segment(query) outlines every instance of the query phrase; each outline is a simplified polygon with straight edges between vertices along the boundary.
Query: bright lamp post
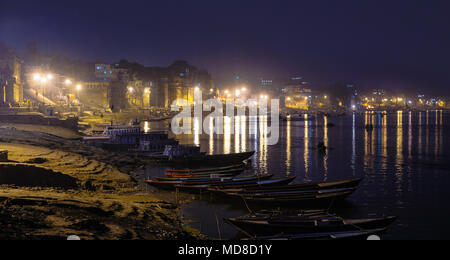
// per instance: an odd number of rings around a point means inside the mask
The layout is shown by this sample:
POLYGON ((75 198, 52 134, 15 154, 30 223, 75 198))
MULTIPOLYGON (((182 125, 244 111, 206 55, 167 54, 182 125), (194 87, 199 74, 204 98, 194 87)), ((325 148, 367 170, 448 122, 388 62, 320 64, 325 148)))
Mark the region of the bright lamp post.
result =
MULTIPOLYGON (((44 106, 45 104, 45 86, 49 80, 53 79, 53 76, 50 74, 43 76, 37 73, 33 75, 34 82, 35 81, 40 84, 40 86, 42 89, 42 99, 44 106)), ((38 93, 37 89, 36 92, 37 93, 38 93)))

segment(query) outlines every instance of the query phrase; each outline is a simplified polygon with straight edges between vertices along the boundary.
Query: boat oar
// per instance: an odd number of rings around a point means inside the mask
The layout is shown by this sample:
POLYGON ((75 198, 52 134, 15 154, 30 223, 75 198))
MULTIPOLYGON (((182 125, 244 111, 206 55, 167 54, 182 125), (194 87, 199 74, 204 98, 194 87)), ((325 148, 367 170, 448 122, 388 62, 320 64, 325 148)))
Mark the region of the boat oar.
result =
POLYGON ((242 198, 246 207, 250 214, 254 215, 255 216, 256 215, 254 211, 251 210, 245 198, 243 196, 242 198))
POLYGON ((218 217, 216 212, 215 217, 216 215, 217 230, 218 228, 219 239, 222 240, 221 230, 220 227, 218 217))

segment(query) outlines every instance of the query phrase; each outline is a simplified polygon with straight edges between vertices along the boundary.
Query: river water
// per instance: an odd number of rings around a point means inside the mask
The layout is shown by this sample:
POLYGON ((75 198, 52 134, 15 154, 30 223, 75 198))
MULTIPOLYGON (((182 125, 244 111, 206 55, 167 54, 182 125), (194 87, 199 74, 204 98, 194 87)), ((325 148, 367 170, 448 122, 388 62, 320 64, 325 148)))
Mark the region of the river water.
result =
MULTIPOLYGON (((449 125, 450 115, 441 111, 415 112, 400 112, 390 114, 376 113, 355 114, 343 117, 320 117, 304 122, 280 122, 280 139, 277 145, 267 146, 267 121, 263 119, 236 118, 233 126, 229 120, 225 120, 224 135, 212 136, 196 131, 199 122, 193 122, 194 134, 177 136, 182 144, 200 144, 203 151, 209 153, 229 153, 249 151, 256 151, 251 163, 255 171, 262 173, 270 173, 278 176, 297 175, 296 183, 337 180, 346 178, 363 177, 363 181, 356 192, 348 198, 348 202, 334 210, 341 215, 350 218, 377 216, 398 216, 399 220, 391 226, 383 239, 446 239, 450 228, 450 158, 448 149, 450 140, 449 125), (320 153, 316 148, 321 141, 329 148, 327 154, 320 153), (364 125, 374 125, 374 129, 366 129, 364 125), (249 134, 249 129, 254 129, 255 133, 249 134), (335 126, 324 127, 330 123, 335 126)), ((199 199, 183 206, 182 212, 184 217, 195 221, 191 225, 210 237, 235 238, 238 232, 222 222, 222 218, 240 216, 249 212, 243 203, 217 202, 214 197, 202 195, 199 199)), ((164 169, 157 170, 153 169, 146 175, 160 175, 164 169)))

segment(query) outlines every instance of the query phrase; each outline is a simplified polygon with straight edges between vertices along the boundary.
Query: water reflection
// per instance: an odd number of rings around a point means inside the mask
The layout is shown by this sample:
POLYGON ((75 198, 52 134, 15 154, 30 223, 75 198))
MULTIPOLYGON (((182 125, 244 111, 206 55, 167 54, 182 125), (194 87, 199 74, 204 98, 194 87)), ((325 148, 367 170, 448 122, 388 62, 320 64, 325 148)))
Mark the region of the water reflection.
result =
POLYGON ((245 116, 240 116, 241 124, 240 131, 241 135, 241 152, 246 152, 247 150, 247 117, 245 116))
POLYGON ((212 117, 210 117, 209 124, 209 154, 214 154, 215 146, 214 147, 215 142, 214 129, 214 118, 212 117))
POLYGON ((356 171, 356 114, 354 113, 352 117, 352 150, 351 163, 351 167, 353 171, 353 176, 355 175, 356 171))
POLYGON ((324 178, 325 182, 328 178, 328 158, 329 150, 328 129, 328 117, 326 116, 324 116, 324 134, 323 141, 326 148, 326 152, 323 158, 323 164, 325 173, 324 178))
POLYGON ((268 143, 267 139, 268 129, 268 116, 260 116, 259 121, 259 166, 262 174, 267 174, 267 157, 268 147, 267 143, 268 143))
POLYGON ((403 111, 398 111, 397 114, 397 147, 396 152, 397 150, 396 157, 396 170, 397 168, 396 174, 398 187, 397 191, 402 192, 401 187, 403 172, 404 157, 403 156, 403 111))
POLYGON ((193 141, 195 145, 199 146, 200 144, 200 137, 201 131, 200 126, 200 122, 199 118, 195 117, 194 119, 193 117, 193 123, 194 121, 193 128, 193 133, 194 139, 193 141))
POLYGON ((292 149, 291 130, 291 121, 289 120, 287 121, 286 130, 286 160, 285 162, 287 170, 287 174, 290 174, 291 172, 291 162, 292 158, 291 157, 292 149))
POLYGON ((305 176, 305 180, 309 181, 309 137, 309 126, 308 115, 305 114, 304 127, 304 158, 305 176))
POLYGON ((231 126, 232 122, 230 117, 224 117, 224 134, 223 138, 224 144, 224 154, 230 154, 231 152, 231 126))

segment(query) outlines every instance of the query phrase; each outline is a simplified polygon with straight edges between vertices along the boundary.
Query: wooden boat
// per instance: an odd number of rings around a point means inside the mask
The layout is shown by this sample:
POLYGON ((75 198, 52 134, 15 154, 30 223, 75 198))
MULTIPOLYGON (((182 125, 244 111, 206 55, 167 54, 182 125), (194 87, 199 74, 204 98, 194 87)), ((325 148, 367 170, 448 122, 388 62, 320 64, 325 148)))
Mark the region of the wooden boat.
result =
POLYGON ((344 219, 335 215, 321 214, 310 216, 300 216, 296 215, 292 216, 273 216, 269 215, 249 216, 238 218, 233 218, 225 219, 226 222, 247 234, 248 234, 254 237, 263 236, 273 236, 281 234, 297 234, 314 233, 335 232, 354 231, 372 229, 378 229, 387 227, 395 221, 397 217, 372 218, 368 219, 344 219))
POLYGON ((211 185, 226 184, 233 183, 233 184, 253 182, 269 179, 274 176, 269 174, 267 175, 259 176, 255 176, 240 178, 218 178, 214 179, 196 180, 197 179, 191 180, 187 180, 177 179, 168 181, 148 180, 144 181, 150 185, 159 187, 164 188, 176 188, 177 185, 193 186, 198 185, 211 185))
POLYGON ((292 182, 296 177, 292 175, 292 177, 283 178, 266 180, 254 180, 245 182, 241 182, 237 183, 235 182, 210 184, 202 185, 176 185, 177 188, 195 190, 207 190, 211 192, 222 189, 231 187, 235 188, 240 187, 238 188, 249 187, 258 187, 279 186, 286 185, 292 182))
POLYGON ((333 202, 343 200, 354 192, 357 188, 344 188, 342 189, 334 189, 316 190, 296 191, 288 193, 272 193, 250 194, 235 194, 233 195, 238 196, 248 202, 252 203, 256 203, 259 205, 266 203, 279 206, 289 204, 296 207, 314 204, 315 205, 328 205, 333 202))
POLYGON ((177 177, 154 177, 155 180, 162 181, 197 181, 199 182, 212 180, 216 179, 224 181, 227 180, 232 180, 238 178, 257 178, 256 175, 252 174, 254 175, 242 175, 238 177, 233 176, 219 177, 201 176, 197 176, 177 177))
POLYGON ((376 229, 360 230, 352 231, 330 232, 319 233, 297 234, 293 234, 281 235, 262 237, 251 238, 257 240, 362 240, 366 240, 369 236, 374 235, 380 235, 387 231, 387 228, 379 228, 381 229, 376 229))
POLYGON ((237 189, 231 189, 223 190, 221 191, 230 195, 247 195, 266 194, 287 193, 291 192, 293 193, 301 191, 305 191, 331 189, 356 188, 360 183, 363 179, 349 179, 347 180, 335 181, 327 182, 311 183, 301 184, 289 185, 278 187, 255 188, 237 189))
POLYGON ((229 176, 236 176, 242 173, 245 169, 243 168, 237 168, 235 169, 226 170, 220 171, 212 171, 197 173, 167 173, 164 175, 171 177, 187 178, 190 177, 200 177, 217 178, 229 176))
POLYGON ((240 164, 238 165, 234 165, 226 167, 205 168, 197 169, 168 169, 165 171, 169 174, 179 174, 177 173, 184 174, 188 174, 203 173, 208 172, 225 171, 230 170, 241 169, 245 167, 245 165, 244 164, 240 164))

